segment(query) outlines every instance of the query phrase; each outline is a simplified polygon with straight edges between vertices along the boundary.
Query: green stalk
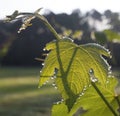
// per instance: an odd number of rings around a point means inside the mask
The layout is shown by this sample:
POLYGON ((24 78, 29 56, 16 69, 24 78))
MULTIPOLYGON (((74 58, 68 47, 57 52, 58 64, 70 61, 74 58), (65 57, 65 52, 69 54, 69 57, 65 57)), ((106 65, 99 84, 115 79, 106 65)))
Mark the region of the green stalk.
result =
POLYGON ((102 99, 107 106, 113 114, 114 116, 118 116, 114 109, 113 108, 109 103, 107 100, 98 88, 95 83, 96 82, 91 82, 92 85, 96 91, 102 99))
POLYGON ((115 96, 115 98, 117 102, 119 107, 117 111, 119 112, 119 116, 120 114, 120 101, 118 97, 119 96, 115 96))
POLYGON ((34 15, 39 18, 46 26, 51 32, 55 37, 58 41, 59 40, 61 39, 57 32, 55 30, 50 24, 45 17, 37 13, 37 14, 34 15))
MULTIPOLYGON (((41 10, 41 8, 39 9, 34 13, 30 13, 24 12, 25 13, 20 12, 20 14, 17 10, 11 15, 7 16, 8 20, 6 20, 6 22, 13 21, 11 20, 17 19, 18 16, 23 16, 21 15, 26 16, 24 15, 29 16, 35 16, 41 20, 51 32, 55 37, 58 41, 59 40, 61 39, 57 32, 55 30, 47 20, 45 17, 37 13, 41 10)), ((19 19, 19 18, 18 17, 18 19, 19 19)))

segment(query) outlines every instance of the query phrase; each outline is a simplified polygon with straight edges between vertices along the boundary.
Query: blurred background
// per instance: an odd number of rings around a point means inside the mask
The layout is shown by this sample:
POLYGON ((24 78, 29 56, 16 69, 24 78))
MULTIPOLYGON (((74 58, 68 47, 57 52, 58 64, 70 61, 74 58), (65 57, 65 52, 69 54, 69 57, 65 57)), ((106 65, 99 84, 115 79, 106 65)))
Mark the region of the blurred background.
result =
POLYGON ((24 1, 16 0, 5 0, 0 2, 0 116, 50 116, 52 104, 61 99, 57 90, 49 84, 39 89, 38 90, 39 72, 42 67, 42 62, 37 60, 37 58, 44 58, 44 53, 43 49, 47 43, 55 39, 53 35, 50 32, 43 24, 39 19, 35 18, 32 22, 33 25, 29 27, 25 30, 18 34, 18 31, 23 21, 23 19, 16 20, 9 23, 5 23, 4 20, 6 15, 10 15, 16 10, 23 12, 33 12, 39 8, 43 6, 43 10, 41 12, 48 20, 50 23, 61 36, 67 36, 73 39, 76 44, 98 43, 110 50, 112 55, 112 59, 107 59, 109 63, 112 67, 113 73, 116 77, 120 77, 120 12, 118 0, 114 0, 108 1, 102 0, 98 1, 93 0, 87 1, 76 0, 72 1, 64 0, 58 1, 60 0, 35 0, 37 1, 29 0, 24 1))

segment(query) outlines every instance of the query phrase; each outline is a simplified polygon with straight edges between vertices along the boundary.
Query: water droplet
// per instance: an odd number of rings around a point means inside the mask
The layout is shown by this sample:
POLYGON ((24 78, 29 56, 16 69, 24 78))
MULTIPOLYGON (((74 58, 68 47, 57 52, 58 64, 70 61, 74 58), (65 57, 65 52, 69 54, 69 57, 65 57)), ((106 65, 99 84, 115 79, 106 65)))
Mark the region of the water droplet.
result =
POLYGON ((108 54, 111 54, 110 50, 109 52, 108 50, 108 54))
POLYGON ((85 88, 84 86, 83 91, 86 91, 86 87, 85 88))
POLYGON ((111 75, 112 73, 112 71, 110 71, 109 70, 108 75, 111 75))
POLYGON ((107 80, 106 82, 108 85, 109 81, 109 80, 107 80))
POLYGON ((54 70, 53 78, 56 78, 57 72, 58 74, 58 69, 56 67, 54 70))
POLYGON ((41 88, 39 85, 38 88, 41 88))
POLYGON ((83 97, 84 93, 84 92, 82 92, 81 94, 83 97))
POLYGON ((110 55, 110 59, 112 56, 110 50, 108 53, 110 55))
POLYGON ((109 49, 105 49, 107 50, 108 53, 109 51, 109 49))
POLYGON ((84 88, 87 88, 87 86, 84 86, 84 88))
POLYGON ((110 58, 112 58, 112 55, 110 55, 110 58))
POLYGON ((113 75, 112 71, 111 69, 108 73, 108 77, 112 77, 113 75))
POLYGON ((74 103, 77 104, 77 102, 74 103))
POLYGON ((45 47, 43 50, 44 51, 46 51, 45 47))
POLYGON ((45 82, 43 85, 45 85, 47 83, 45 82))
POLYGON ((53 82, 52 86, 56 86, 55 82, 54 84, 53 82))
POLYGON ((87 90, 87 86, 85 86, 84 85, 83 92, 87 90))
POLYGON ((54 75, 54 78, 56 78, 56 75, 54 75))
POLYGON ((56 101, 56 104, 60 104, 61 102, 62 101, 58 101, 57 103, 56 101))
POLYGON ((57 86, 53 87, 56 89, 57 89, 57 86))
POLYGON ((42 66, 44 66, 44 63, 42 63, 42 66))
POLYGON ((74 42, 74 40, 68 37, 64 36, 63 39, 65 39, 69 41, 74 42))
POLYGON ((91 84, 89 84, 88 87, 91 87, 91 84))
POLYGON ((83 96, 81 95, 80 93, 79 97, 83 96))
POLYGON ((99 80, 96 78, 92 78, 91 81, 93 82, 97 82, 99 80))
POLYGON ((108 68, 109 72, 111 70, 111 66, 109 66, 108 68))
POLYGON ((52 81, 54 78, 55 77, 51 77, 52 81))
POLYGON ((112 57, 111 53, 108 48, 107 51, 110 56, 111 59, 112 57))
POLYGON ((93 69, 90 69, 89 72, 90 76, 90 80, 93 82, 97 82, 99 80, 94 76, 94 72, 93 69))
POLYGON ((80 97, 84 95, 84 92, 83 92, 79 94, 79 98, 80 97))
POLYGON ((112 74, 111 78, 115 78, 114 74, 113 76, 112 74))
POLYGON ((108 64, 107 60, 105 59, 103 59, 106 64, 108 64))

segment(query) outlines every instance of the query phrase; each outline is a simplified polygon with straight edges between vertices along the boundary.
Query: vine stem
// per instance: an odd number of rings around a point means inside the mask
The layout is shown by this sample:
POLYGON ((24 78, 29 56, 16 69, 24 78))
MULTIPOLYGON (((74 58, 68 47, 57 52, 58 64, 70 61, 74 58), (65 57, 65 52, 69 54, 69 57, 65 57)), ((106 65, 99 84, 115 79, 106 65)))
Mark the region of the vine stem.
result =
POLYGON ((46 26, 52 33, 56 38, 58 40, 60 40, 61 39, 57 32, 55 30, 47 20, 45 17, 37 13, 34 15, 39 18, 46 26))
POLYGON ((120 101, 118 97, 119 96, 115 96, 115 98, 117 102, 119 107, 117 111, 119 112, 119 116, 120 114, 120 101))
POLYGON ((114 116, 118 116, 114 109, 113 108, 106 99, 99 89, 96 85, 95 82, 91 82, 92 85, 96 91, 102 99, 107 106, 114 115, 114 116))
MULTIPOLYGON (((17 19, 18 16, 34 16, 41 20, 51 32, 55 37, 58 41, 59 40, 61 39, 59 35, 51 25, 43 15, 41 15, 38 13, 41 9, 42 8, 39 9, 33 13, 23 12, 24 13, 20 12, 20 13, 17 11, 16 11, 11 15, 6 17, 9 19, 10 19, 10 21, 16 19, 17 19)), ((9 20, 7 21, 9 22, 9 20)), ((19 18, 18 17, 18 19, 19 19, 19 18)))

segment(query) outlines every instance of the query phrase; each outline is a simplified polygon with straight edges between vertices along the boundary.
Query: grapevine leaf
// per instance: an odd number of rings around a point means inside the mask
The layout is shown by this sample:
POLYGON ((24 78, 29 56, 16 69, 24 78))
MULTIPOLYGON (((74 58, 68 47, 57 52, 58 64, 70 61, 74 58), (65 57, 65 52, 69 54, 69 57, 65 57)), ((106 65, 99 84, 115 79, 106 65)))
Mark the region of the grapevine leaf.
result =
POLYGON ((74 43, 69 39, 60 39, 62 40, 52 42, 47 44, 45 49, 47 50, 51 50, 45 60, 45 64, 40 74, 40 80, 39 85, 41 86, 51 77, 55 74, 55 69, 58 69, 58 73, 56 75, 55 82, 65 101, 66 99, 69 104, 67 105, 71 108, 79 94, 83 91, 84 87, 89 85, 90 84, 89 75, 88 73, 91 68, 94 69, 95 74, 101 84, 104 86, 106 82, 107 78, 108 69, 109 65, 107 63, 103 58, 102 55, 109 56, 110 56, 108 50, 97 44, 93 44, 77 45, 74 43))
MULTIPOLYGON (((59 104, 55 104, 55 105, 53 105, 53 107, 52 107, 52 116, 70 116, 70 115, 68 115, 68 109, 64 102, 59 104)), ((71 116, 72 116, 72 115, 71 116)))
POLYGON ((108 40, 111 41, 116 41, 116 39, 119 43, 120 39, 120 34, 114 31, 109 30, 105 30, 104 32, 106 35, 108 40))
MULTIPOLYGON (((101 98, 93 87, 92 86, 88 88, 85 92, 85 94, 77 99, 75 104, 72 109, 70 113, 70 115, 74 114, 78 108, 79 109, 81 107, 83 107, 86 112, 81 115, 84 116, 97 116, 95 115, 100 116, 113 116, 112 112, 109 109, 101 98)), ((119 113, 117 112, 118 108, 118 104, 115 97, 116 96, 115 93, 114 89, 117 83, 117 80, 114 78, 110 78, 109 81, 109 83, 106 83, 106 87, 103 87, 100 83, 96 83, 97 86, 102 93, 113 108, 115 109, 116 113, 119 113)))

